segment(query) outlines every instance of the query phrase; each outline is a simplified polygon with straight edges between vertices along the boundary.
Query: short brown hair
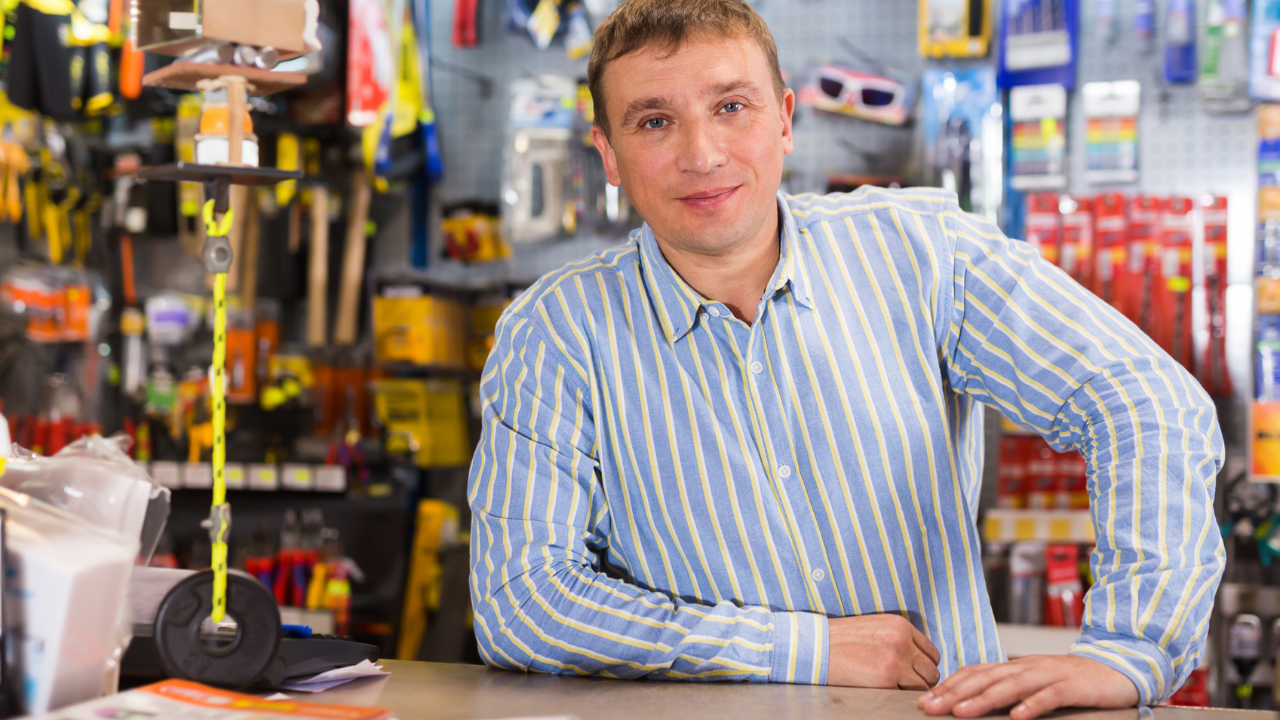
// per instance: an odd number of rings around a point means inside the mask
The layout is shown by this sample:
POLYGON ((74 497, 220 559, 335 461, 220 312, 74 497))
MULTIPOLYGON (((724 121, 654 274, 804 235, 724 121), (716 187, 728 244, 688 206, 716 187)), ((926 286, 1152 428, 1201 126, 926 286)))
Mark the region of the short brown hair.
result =
POLYGON ((745 0, 626 0, 595 30, 588 68, 588 85, 593 101, 595 122, 607 135, 610 129, 605 110, 603 75, 606 65, 629 53, 655 45, 674 53, 692 37, 703 35, 752 38, 759 44, 772 71, 775 88, 780 100, 786 89, 781 73, 775 41, 766 23, 745 0))

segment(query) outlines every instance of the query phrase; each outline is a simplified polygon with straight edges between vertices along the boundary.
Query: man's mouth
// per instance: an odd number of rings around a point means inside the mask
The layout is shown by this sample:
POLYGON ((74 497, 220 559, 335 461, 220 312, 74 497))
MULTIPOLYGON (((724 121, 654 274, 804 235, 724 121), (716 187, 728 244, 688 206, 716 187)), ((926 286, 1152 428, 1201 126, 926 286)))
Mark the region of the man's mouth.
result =
POLYGON ((678 198, 680 202, 697 209, 712 209, 722 205, 732 198, 740 186, 714 188, 700 191, 678 198))

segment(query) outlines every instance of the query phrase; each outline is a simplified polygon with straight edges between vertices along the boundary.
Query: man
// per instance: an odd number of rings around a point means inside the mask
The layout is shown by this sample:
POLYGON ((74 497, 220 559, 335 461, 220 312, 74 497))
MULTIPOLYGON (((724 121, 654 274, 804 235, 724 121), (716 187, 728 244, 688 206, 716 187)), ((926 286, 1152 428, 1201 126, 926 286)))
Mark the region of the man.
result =
POLYGON ((1213 407, 1193 379, 1122 317, 987 221, 960 211, 952 194, 927 189, 790 197, 778 193, 784 156, 792 150, 793 93, 783 85, 770 31, 743 0, 627 0, 598 28, 588 73, 597 115, 593 136, 611 184, 621 185, 646 222, 625 246, 587 258, 541 279, 504 313, 482 384, 484 432, 471 471, 473 598, 480 652, 498 668, 630 678, 731 679, 922 689, 950 676, 919 701, 926 712, 970 717, 1011 705, 1020 720, 1063 706, 1131 706, 1167 698, 1198 663, 1224 555, 1210 504, 1222 450, 1213 407), (1088 460, 1097 545, 1081 637, 1069 656, 1040 656, 1004 663, 982 577, 976 524, 984 403, 1045 436, 1057 449, 1080 448, 1088 460))

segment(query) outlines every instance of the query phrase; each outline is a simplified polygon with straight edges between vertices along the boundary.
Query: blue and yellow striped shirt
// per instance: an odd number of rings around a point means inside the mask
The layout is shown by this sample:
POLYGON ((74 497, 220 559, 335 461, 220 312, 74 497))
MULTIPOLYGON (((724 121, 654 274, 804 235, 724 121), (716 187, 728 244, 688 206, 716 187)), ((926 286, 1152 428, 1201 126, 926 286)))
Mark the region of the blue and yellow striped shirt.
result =
POLYGON ((647 225, 624 246, 594 255, 540 279, 503 315, 481 385, 484 431, 470 472, 473 601, 480 651, 494 666, 557 673, 824 683, 828 660, 827 617, 902 612, 939 647, 944 677, 963 665, 1004 659, 982 577, 977 518, 985 403, 1046 437, 1055 449, 1079 448, 1087 460, 1097 546, 1082 633, 1072 652, 1101 661, 1133 679, 1145 704, 1164 700, 1197 665, 1225 556, 1211 504, 1223 448, 1213 406, 1193 378, 1123 317, 984 219, 960 211, 953 195, 937 190, 866 190, 840 195, 779 196, 781 257, 750 327, 688 286, 667 264, 647 225))

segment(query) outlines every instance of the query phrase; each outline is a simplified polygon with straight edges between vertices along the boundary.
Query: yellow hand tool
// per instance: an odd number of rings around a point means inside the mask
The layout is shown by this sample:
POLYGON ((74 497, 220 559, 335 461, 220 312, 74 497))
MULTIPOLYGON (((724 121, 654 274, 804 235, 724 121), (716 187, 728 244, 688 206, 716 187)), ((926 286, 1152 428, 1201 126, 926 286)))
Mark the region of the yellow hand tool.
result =
POLYGON ((70 216, 71 210, 81 197, 80 191, 72 185, 66 190, 66 197, 58 204, 48 200, 44 204, 44 227, 49 248, 50 263, 57 265, 62 264, 65 253, 69 248, 71 241, 71 225, 70 216))
POLYGON ((43 237, 44 202, 47 197, 47 190, 43 179, 44 171, 38 169, 26 184, 24 194, 27 211, 28 237, 32 239, 43 237))
POLYGON ((95 192, 83 203, 72 211, 72 223, 73 245, 75 253, 75 264, 79 267, 83 267, 87 260, 87 256, 92 245, 93 238, 91 220, 92 214, 98 210, 103 202, 100 194, 95 192))
POLYGON ((0 155, 3 159, 4 167, 3 177, 0 181, 3 185, 3 192, 0 192, 0 220, 16 223, 22 218, 21 178, 30 170, 30 161, 23 147, 19 143, 5 142, 0 144, 0 155))

